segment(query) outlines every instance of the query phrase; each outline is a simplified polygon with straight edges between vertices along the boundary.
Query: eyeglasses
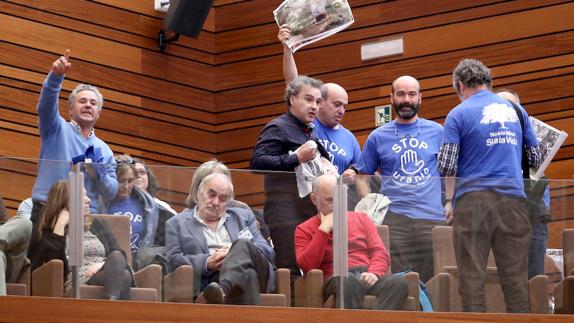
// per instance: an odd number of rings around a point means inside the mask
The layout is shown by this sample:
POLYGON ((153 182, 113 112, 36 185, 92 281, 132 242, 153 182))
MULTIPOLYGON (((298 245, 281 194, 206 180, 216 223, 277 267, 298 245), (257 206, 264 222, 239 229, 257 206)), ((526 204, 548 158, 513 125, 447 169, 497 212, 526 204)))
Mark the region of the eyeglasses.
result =
POLYGON ((117 165, 127 164, 130 165, 134 165, 137 163, 132 159, 127 159, 129 160, 121 159, 115 159, 117 165))
POLYGON ((407 137, 412 138, 414 138, 420 135, 421 133, 420 124, 419 126, 419 121, 417 118, 416 122, 417 128, 417 132, 413 134, 414 133, 406 132, 399 132, 397 128, 396 122, 395 121, 394 128, 395 134, 398 138, 402 139, 407 137))

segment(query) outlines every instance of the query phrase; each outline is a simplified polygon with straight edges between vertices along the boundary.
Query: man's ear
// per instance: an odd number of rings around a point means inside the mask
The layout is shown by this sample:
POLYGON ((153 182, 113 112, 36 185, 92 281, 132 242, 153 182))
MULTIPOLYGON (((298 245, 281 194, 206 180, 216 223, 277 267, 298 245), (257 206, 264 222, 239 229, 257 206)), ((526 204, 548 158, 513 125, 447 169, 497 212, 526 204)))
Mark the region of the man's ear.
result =
POLYGON ((318 206, 318 199, 316 194, 314 193, 316 192, 311 192, 310 195, 311 202, 318 208, 319 204, 318 206))
POLYGON ((294 95, 291 95, 289 99, 290 105, 291 106, 293 106, 295 99, 296 99, 294 95))

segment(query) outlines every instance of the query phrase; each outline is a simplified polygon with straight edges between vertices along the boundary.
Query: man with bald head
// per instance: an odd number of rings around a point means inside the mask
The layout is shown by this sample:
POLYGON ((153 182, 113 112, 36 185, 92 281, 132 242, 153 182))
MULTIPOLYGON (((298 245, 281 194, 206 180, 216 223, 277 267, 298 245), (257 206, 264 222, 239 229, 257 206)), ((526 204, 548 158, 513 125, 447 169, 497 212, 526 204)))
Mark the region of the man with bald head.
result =
MULTIPOLYGON (((359 162, 346 172, 351 178, 358 174, 372 175, 377 171, 382 175, 381 192, 392 201, 383 223, 390 226, 390 246, 393 272, 409 270, 419 272, 422 281, 426 281, 433 276, 432 243, 431 231, 435 225, 445 225, 445 209, 441 200, 442 192, 441 180, 438 172, 436 156, 440 148, 443 127, 437 123, 418 116, 421 100, 420 83, 412 76, 401 76, 393 82, 390 97, 391 104, 396 114, 396 119, 374 130, 367 139, 359 162)), ((447 210, 450 210, 450 200, 446 200, 447 210)), ((366 195, 369 191, 362 191, 361 195, 366 195)), ((368 177, 362 176, 358 180, 363 180, 368 177)))
POLYGON ((171 270, 183 265, 192 265, 194 272, 194 298, 202 291, 208 303, 259 304, 259 292, 270 292, 274 290, 274 262, 275 254, 257 229, 255 215, 248 209, 226 207, 233 196, 233 186, 228 175, 217 173, 207 175, 201 182, 197 194, 197 206, 193 209, 189 209, 169 219, 166 223, 166 254, 171 270))
MULTIPOLYGON (((355 309, 362 308, 362 303, 365 294, 377 296, 373 308, 381 310, 397 310, 402 308, 408 293, 408 289, 405 279, 398 275, 386 275, 390 264, 389 255, 374 225, 367 214, 356 212, 347 212, 348 232, 348 262, 349 276, 344 280, 345 294, 345 308, 355 309)), ((314 180, 311 199, 318 211, 316 215, 298 226, 295 232, 295 239, 297 263, 303 272, 307 272, 313 269, 322 269, 326 280, 323 293, 325 301, 331 295, 337 296, 337 287, 338 277, 333 277, 333 196, 337 178, 332 175, 323 175, 314 180)))
MULTIPOLYGON (((340 124, 345 114, 346 107, 348 103, 348 95, 344 88, 337 84, 333 83, 327 83, 322 85, 321 89, 322 103, 317 112, 317 115, 313 122, 315 134, 328 153, 330 162, 334 165, 340 175, 352 164, 358 162, 361 153, 359 143, 353 134, 347 129, 340 124)), ((298 73, 292 50, 285 44, 290 35, 290 29, 285 25, 280 27, 278 37, 283 45, 283 71, 286 84, 288 84, 297 77, 298 73)))
MULTIPOLYGON (((544 261, 546 253, 548 237, 548 231, 547 222, 541 221, 537 221, 531 224, 531 237, 528 254, 528 278, 530 279, 537 275, 544 274, 544 261)), ((543 200, 536 210, 542 215, 547 215, 549 220, 550 214, 550 195, 549 186, 546 185, 543 196, 543 200)), ((496 93, 498 96, 503 98, 516 104, 521 104, 519 96, 517 93, 509 89, 499 89, 496 93)), ((544 160, 544 155, 540 157, 544 160)))

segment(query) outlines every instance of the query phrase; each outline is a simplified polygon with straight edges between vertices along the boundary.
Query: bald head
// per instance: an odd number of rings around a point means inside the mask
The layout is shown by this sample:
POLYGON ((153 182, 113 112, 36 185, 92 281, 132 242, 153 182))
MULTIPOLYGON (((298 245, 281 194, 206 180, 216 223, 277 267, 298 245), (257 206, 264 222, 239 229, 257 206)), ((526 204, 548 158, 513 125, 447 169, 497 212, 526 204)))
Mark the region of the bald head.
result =
POLYGON ((322 106, 318 109, 317 117, 322 124, 328 127, 333 128, 337 127, 341 121, 345 113, 346 107, 348 103, 348 95, 344 88, 337 84, 333 83, 326 83, 321 88, 321 93, 323 101, 322 106))
POLYGON ((413 77, 408 75, 403 75, 405 76, 401 76, 393 81, 392 84, 392 92, 393 94, 397 90, 397 86, 407 86, 415 88, 420 94, 420 85, 418 81, 418 80, 413 77))
POLYGON ((333 175, 323 175, 316 178, 313 183, 313 191, 311 194, 311 200, 321 214, 328 214, 333 212, 333 191, 337 184, 337 178, 333 175))
POLYGON ((502 90, 498 90, 496 94, 500 97, 507 100, 512 102, 516 104, 520 104, 520 100, 518 95, 516 92, 509 90, 504 89, 502 90))
POLYGON ((398 78, 392 83, 392 91, 390 95, 391 104, 397 116, 396 121, 398 123, 410 123, 416 121, 421 101, 420 83, 414 77, 406 75, 398 78))

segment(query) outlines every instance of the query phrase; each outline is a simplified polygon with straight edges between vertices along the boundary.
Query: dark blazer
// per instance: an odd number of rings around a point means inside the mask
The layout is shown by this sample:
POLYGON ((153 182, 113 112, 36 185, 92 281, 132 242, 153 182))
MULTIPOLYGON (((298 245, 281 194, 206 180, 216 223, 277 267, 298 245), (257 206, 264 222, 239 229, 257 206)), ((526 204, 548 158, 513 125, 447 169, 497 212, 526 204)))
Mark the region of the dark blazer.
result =
MULTIPOLYGON (((194 216, 195 209, 188 209, 183 212, 173 217, 166 222, 166 255, 168 259, 169 265, 172 270, 182 265, 191 265, 194 270, 194 295, 198 295, 207 285, 211 276, 215 273, 208 270, 206 265, 207 259, 210 255, 202 225, 194 216)), ((238 238, 239 233, 243 228, 248 227, 253 237, 251 240, 270 263, 270 270, 268 284, 268 292, 273 292, 275 283, 274 260, 275 254, 272 248, 265 240, 257 229, 254 215, 250 210, 235 208, 227 208, 226 213, 229 216, 224 225, 232 241, 235 242, 238 238)))

